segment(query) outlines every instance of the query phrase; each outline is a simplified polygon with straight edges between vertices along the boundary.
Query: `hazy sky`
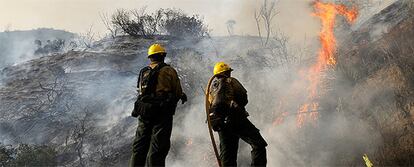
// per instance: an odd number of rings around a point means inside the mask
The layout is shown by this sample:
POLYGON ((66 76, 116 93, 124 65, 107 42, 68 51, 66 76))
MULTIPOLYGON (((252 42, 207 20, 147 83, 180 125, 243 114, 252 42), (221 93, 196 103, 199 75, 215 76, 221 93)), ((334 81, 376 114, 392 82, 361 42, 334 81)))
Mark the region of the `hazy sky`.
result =
MULTIPOLYGON (((124 8, 128 9, 135 8, 140 8, 144 6, 150 11, 160 8, 178 8, 182 9, 189 14, 197 14, 201 15, 212 30, 212 35, 226 35, 227 31, 225 23, 228 19, 236 20, 235 33, 241 35, 249 34, 256 35, 257 31, 253 15, 254 11, 260 4, 263 0, 0 0, 0 30, 3 31, 7 26, 12 30, 22 30, 33 29, 41 27, 49 27, 57 29, 62 29, 77 33, 81 33, 86 32, 92 25, 94 31, 102 35, 106 32, 100 18, 100 13, 112 14, 117 8, 124 8)), ((299 39, 303 39, 305 36, 310 37, 316 36, 320 26, 317 18, 311 16, 312 8, 311 4, 312 0, 278 0, 277 7, 279 13, 274 20, 273 29, 279 29, 287 34, 292 38, 299 39)))
MULTIPOLYGON (((13 30, 30 29, 42 27, 52 27, 58 29, 62 29, 74 32, 86 32, 92 24, 94 31, 104 33, 104 27, 100 19, 100 13, 106 13, 111 14, 118 8, 140 8, 146 5, 149 11, 159 8, 178 8, 182 9, 189 14, 198 14, 204 17, 214 35, 225 35, 227 32, 225 22, 230 19, 236 20, 235 32, 238 34, 248 34, 255 35, 256 31, 253 13, 255 9, 261 1, 257 0, 0 0, 0 30, 4 30, 7 26, 13 30)), ((315 33, 319 25, 309 23, 318 21, 309 15, 312 10, 310 4, 310 0, 281 0, 278 4, 279 14, 275 19, 275 27, 292 32, 296 31, 302 35, 306 32, 311 33, 315 33)))

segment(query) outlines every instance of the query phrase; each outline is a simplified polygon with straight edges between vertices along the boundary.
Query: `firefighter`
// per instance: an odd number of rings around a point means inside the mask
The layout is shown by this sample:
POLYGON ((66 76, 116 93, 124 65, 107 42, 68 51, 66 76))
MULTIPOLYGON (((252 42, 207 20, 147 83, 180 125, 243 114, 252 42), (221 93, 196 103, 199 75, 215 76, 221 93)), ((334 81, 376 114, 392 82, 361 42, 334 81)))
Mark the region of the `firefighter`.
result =
POLYGON ((252 146, 251 157, 251 166, 266 166, 267 162, 266 153, 266 148, 267 144, 261 135, 259 131, 247 118, 249 115, 244 107, 248 104, 247 91, 237 79, 231 77, 232 70, 229 65, 223 62, 220 62, 215 65, 214 70, 215 79, 210 87, 209 98, 208 100, 210 104, 210 119, 213 130, 218 132, 220 143, 220 158, 222 166, 237 166, 237 156, 239 139, 241 139, 252 146))
POLYGON ((175 112, 178 101, 181 100, 183 105, 187 100, 187 96, 183 93, 179 79, 176 70, 169 65, 164 63, 164 60, 166 56, 166 50, 159 44, 152 44, 148 50, 148 57, 151 63, 140 71, 137 86, 139 95, 135 103, 132 113, 132 117, 138 117, 138 125, 133 143, 132 155, 130 161, 130 166, 165 166, 165 160, 170 148, 170 140, 172 129, 173 116, 175 112))

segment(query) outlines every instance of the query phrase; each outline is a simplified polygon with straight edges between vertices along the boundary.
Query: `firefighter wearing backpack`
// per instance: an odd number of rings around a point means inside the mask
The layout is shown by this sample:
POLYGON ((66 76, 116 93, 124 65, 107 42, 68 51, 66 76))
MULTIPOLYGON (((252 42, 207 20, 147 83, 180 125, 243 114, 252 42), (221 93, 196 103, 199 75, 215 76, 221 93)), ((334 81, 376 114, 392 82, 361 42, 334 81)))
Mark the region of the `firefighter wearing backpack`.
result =
POLYGON ((132 117, 138 117, 138 125, 135 138, 133 144, 132 155, 130 161, 130 166, 165 166, 165 160, 170 148, 170 140, 172 128, 173 115, 174 115, 178 101, 181 100, 183 105, 187 100, 187 96, 183 93, 177 73, 174 68, 169 65, 164 63, 166 52, 164 48, 159 44, 154 44, 148 48, 148 57, 151 62, 148 66, 143 68, 139 74, 137 86, 139 94, 132 113, 132 117))
POLYGON ((220 155, 221 165, 225 167, 228 166, 237 166, 237 158, 239 139, 241 139, 246 142, 252 147, 251 156, 251 166, 266 166, 267 162, 266 153, 266 148, 267 144, 256 127, 246 118, 249 116, 245 108, 248 102, 247 91, 237 79, 231 77, 231 72, 232 70, 229 65, 223 62, 218 62, 214 68, 214 74, 216 77, 213 81, 210 87, 209 98, 208 100, 210 105, 209 113, 210 121, 213 130, 218 132, 220 143, 220 155))

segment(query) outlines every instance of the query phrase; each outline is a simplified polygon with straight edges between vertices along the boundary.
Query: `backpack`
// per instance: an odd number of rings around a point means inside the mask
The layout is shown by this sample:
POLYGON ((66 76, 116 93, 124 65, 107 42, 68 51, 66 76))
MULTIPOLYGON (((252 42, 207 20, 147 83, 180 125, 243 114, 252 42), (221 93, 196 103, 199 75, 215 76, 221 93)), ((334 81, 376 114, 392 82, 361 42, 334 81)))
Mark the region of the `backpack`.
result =
POLYGON ((139 74, 137 87, 138 87, 140 97, 141 96, 154 95, 156 90, 156 86, 157 84, 159 71, 160 71, 163 67, 168 66, 170 66, 164 63, 161 63, 158 65, 153 69, 152 68, 148 66, 142 69, 141 70, 139 74))
POLYGON ((152 68, 148 66, 142 69, 141 70, 139 74, 138 80, 137 87, 139 91, 139 95, 134 105, 134 108, 130 116, 137 117, 140 115, 143 117, 151 117, 151 113, 156 109, 157 105, 150 102, 155 96, 156 86, 157 84, 159 71, 164 67, 169 65, 163 63, 158 64, 153 70, 152 68))

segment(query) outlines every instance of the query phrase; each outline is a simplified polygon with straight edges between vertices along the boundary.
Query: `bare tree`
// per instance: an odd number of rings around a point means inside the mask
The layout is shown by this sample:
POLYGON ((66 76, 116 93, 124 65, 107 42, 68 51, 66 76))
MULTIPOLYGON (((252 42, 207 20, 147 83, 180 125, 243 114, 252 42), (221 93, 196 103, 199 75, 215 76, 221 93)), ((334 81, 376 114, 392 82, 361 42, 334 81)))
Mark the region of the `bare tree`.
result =
POLYGON ((276 6, 276 2, 275 0, 271 0, 271 2, 268 2, 268 0, 264 0, 264 1, 260 9, 260 17, 262 18, 266 32, 266 39, 264 45, 265 47, 268 43, 269 39, 271 35, 271 25, 273 18, 277 15, 276 6))
POLYGON ((36 96, 36 100, 33 104, 28 105, 23 109, 28 111, 26 112, 32 113, 32 115, 27 115, 27 117, 21 118, 26 120, 26 122, 32 122, 24 131, 20 137, 25 137, 37 124, 46 120, 51 120, 55 117, 57 117, 64 113, 64 112, 57 108, 61 105, 67 105, 71 101, 67 100, 73 97, 71 93, 73 91, 67 87, 68 82, 66 78, 61 76, 62 74, 62 69, 54 69, 50 68, 49 71, 51 71, 54 78, 52 82, 42 83, 40 81, 38 82, 40 90, 38 95, 36 96))
POLYGON ((151 19, 145 12, 146 8, 142 8, 139 10, 135 9, 129 12, 131 13, 129 14, 133 14, 131 15, 136 18, 130 20, 131 24, 132 25, 136 25, 137 28, 140 32, 142 36, 146 36, 151 35, 150 32, 154 28, 148 28, 148 26, 144 25, 146 24, 144 23, 151 24, 152 20, 149 21, 145 21, 145 19, 151 19))
POLYGON ((312 53, 305 37, 303 44, 294 44, 290 43, 289 37, 279 29, 275 30, 277 31, 273 31, 274 36, 270 39, 267 47, 271 53, 272 56, 268 59, 269 61, 270 67, 277 67, 283 70, 286 75, 286 77, 288 80, 291 76, 292 71, 295 71, 297 67, 301 66, 304 57, 312 53))
POLYGON ((284 70, 285 74, 286 74, 286 78, 289 78, 293 67, 295 62, 296 62, 296 58, 294 54, 289 50, 289 38, 283 32, 277 31, 276 32, 276 33, 272 40, 271 44, 269 44, 269 48, 272 54, 272 56, 270 60, 279 67, 284 70))
POLYGON ((232 20, 229 20, 226 22, 227 28, 229 35, 229 36, 233 36, 234 34, 234 26, 236 23, 236 21, 231 19, 232 20))
POLYGON ((9 35, 12 28, 12 24, 10 23, 8 23, 4 28, 4 33, 5 31, 6 35, 9 35))
POLYGON ((10 23, 8 24, 4 27, 4 32, 10 32, 11 30, 12 25, 10 23))
POLYGON ((121 29, 122 29, 123 32, 132 36, 136 36, 137 37, 142 36, 146 37, 149 33, 150 32, 146 32, 144 20, 145 16, 145 8, 140 9, 142 10, 137 10, 127 11, 123 9, 118 9, 112 16, 112 23, 121 29), (135 17, 131 20, 131 15, 135 17))
POLYGON ((158 33, 159 34, 161 30, 160 31, 161 22, 164 16, 164 10, 162 9, 160 9, 151 14, 147 14, 145 11, 146 8, 142 8, 141 10, 133 10, 132 13, 136 20, 140 20, 142 22, 144 30, 148 35, 154 35, 158 33))
POLYGON ((113 38, 115 38, 118 34, 119 36, 120 30, 120 28, 113 24, 106 13, 101 13, 100 16, 102 22, 106 28, 109 32, 110 33, 109 35, 113 38))
POLYGON ((112 22, 115 26, 120 28, 123 32, 129 35, 137 37, 147 37, 153 35, 155 35, 151 33, 156 31, 157 26, 153 26, 155 21, 152 17, 146 14, 145 11, 145 7, 139 10, 135 9, 136 10, 127 11, 123 9, 118 9, 112 16, 112 22))
POLYGON ((91 112, 88 107, 89 106, 85 107, 83 112, 79 113, 74 117, 74 121, 75 125, 72 131, 71 136, 72 139, 74 143, 76 154, 79 160, 79 166, 83 167, 87 165, 85 161, 85 158, 84 147, 87 142, 88 137, 89 137, 93 130, 92 118, 93 118, 92 112, 91 112))
POLYGON ((258 32, 258 35, 261 41, 261 44, 264 45, 264 44, 261 34, 260 22, 261 18, 260 16, 260 12, 259 12, 256 10, 255 9, 254 16, 258 32))
POLYGON ((278 58, 278 62, 282 65, 287 65, 287 66, 292 62, 291 58, 293 58, 289 55, 288 46, 288 38, 284 33, 280 32, 274 36, 273 39, 275 42, 276 47, 273 50, 275 56, 276 54, 278 58))
POLYGON ((93 31, 93 25, 91 25, 88 30, 84 33, 80 33, 79 36, 79 43, 84 46, 84 47, 88 49, 93 47, 93 43, 94 42, 96 37, 95 38, 96 34, 93 31))

